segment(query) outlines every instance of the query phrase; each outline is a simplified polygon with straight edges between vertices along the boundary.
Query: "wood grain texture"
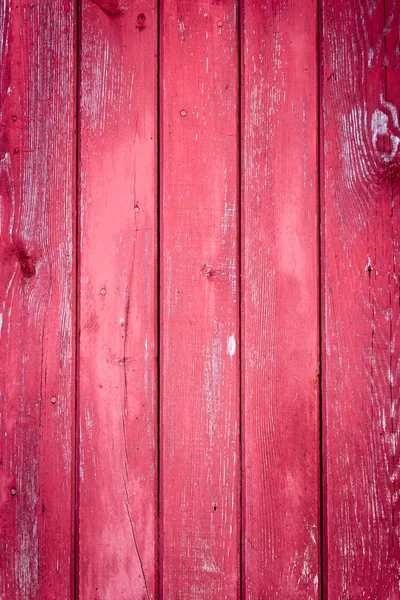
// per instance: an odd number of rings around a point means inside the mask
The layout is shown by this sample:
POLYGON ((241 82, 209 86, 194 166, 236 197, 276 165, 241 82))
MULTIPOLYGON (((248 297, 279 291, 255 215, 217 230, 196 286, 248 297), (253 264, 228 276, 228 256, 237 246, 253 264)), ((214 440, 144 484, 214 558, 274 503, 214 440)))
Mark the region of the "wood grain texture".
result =
POLYGON ((86 0, 82 2, 80 65, 80 288, 79 404, 80 444, 79 529, 79 600, 127 598, 142 600, 156 597, 157 576, 156 567, 157 464, 156 429, 157 401, 156 337, 157 323, 156 280, 157 267, 156 256, 156 177, 157 24, 156 3, 131 1, 110 3, 86 0))
POLYGON ((319 360, 318 291, 318 204, 317 111, 318 85, 317 2, 257 2, 245 0, 242 9, 242 273, 243 306, 242 315, 242 403, 244 448, 243 490, 244 598, 255 600, 278 598, 314 599, 319 597, 319 483, 318 364, 319 360))
POLYGON ((239 304, 238 273, 238 56, 237 4, 233 1, 190 3, 179 0, 166 0, 161 3, 161 72, 163 84, 161 103, 161 193, 161 477, 161 596, 164 600, 231 599, 237 598, 239 554, 239 463, 238 308, 239 304))
POLYGON ((398 280, 400 217, 400 168, 398 112, 400 108, 399 37, 400 4, 393 2, 358 0, 354 2, 324 0, 323 5, 323 46, 324 52, 323 93, 324 227, 324 287, 325 293, 324 344, 325 371, 324 387, 326 434, 325 458, 326 480, 325 597, 329 600, 385 599, 394 600, 400 597, 398 572, 400 557, 399 532, 399 422, 398 418, 400 329, 398 280))
POLYGON ((1 56, 0 119, 0 404, 0 598, 18 600, 38 598, 45 600, 72 598, 73 566, 73 542, 74 388, 73 349, 75 281, 74 266, 74 209, 75 205, 74 128, 75 91, 74 70, 75 14, 74 1, 45 0, 35 3, 6 0, 0 6, 0 52, 1 56))

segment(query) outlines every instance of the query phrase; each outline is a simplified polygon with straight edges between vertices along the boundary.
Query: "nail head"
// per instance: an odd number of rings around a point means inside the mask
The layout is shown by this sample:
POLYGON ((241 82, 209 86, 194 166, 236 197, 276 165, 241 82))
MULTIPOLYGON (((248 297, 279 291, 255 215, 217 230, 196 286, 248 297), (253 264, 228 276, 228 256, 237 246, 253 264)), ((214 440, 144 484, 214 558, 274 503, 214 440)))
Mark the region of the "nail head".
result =
POLYGON ((187 113, 186 110, 181 110, 180 113, 181 116, 184 117, 188 114, 187 113))

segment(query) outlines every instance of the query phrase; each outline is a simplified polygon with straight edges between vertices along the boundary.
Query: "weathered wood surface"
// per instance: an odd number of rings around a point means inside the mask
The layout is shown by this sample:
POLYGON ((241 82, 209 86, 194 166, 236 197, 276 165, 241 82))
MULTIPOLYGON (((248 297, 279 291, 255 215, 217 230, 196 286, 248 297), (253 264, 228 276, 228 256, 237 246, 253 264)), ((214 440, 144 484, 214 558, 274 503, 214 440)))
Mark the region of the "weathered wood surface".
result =
POLYGON ((400 557, 399 532, 399 428, 398 411, 399 389, 399 346, 400 336, 398 267, 400 259, 400 206, 399 181, 400 165, 398 112, 400 108, 399 35, 400 6, 398 2, 325 0, 323 4, 323 46, 324 54, 323 85, 323 207, 324 211, 323 238, 324 299, 325 445, 326 490, 325 497, 325 597, 329 600, 384 599, 393 600, 400 597, 398 572, 400 557))
POLYGON ((399 353, 400 297, 398 283, 400 219, 400 6, 393 0, 321 0, 318 52, 318 2, 228 0, 189 2, 182 0, 43 0, 39 2, 3 0, 0 7, 0 57, 0 600, 103 600, 128 599, 199 600, 283 598, 341 600, 399 600, 399 353), (319 313, 322 309, 322 415, 319 421, 319 313), (323 506, 319 516, 319 433, 322 426, 323 506), (318 62, 320 69, 320 183, 318 177, 318 62), (158 232, 157 179, 160 160, 160 219, 158 232), (318 225, 318 183, 321 187, 321 240, 318 225), (77 107, 79 129, 77 138, 73 120, 77 107))
POLYGON ((157 576, 156 564, 157 552, 157 476, 156 311, 156 263, 157 65, 157 23, 156 2, 108 2, 84 0, 82 4, 79 65, 80 85, 80 206, 80 259, 79 282, 80 319, 79 358, 79 396, 80 455, 78 555, 79 600, 128 598, 147 599, 156 598, 157 576))
POLYGON ((0 52, 1 56, 0 117, 0 493, 0 598, 9 600, 71 598, 73 579, 73 554, 74 375, 73 355, 75 279, 74 268, 75 145, 74 140, 75 4, 68 0, 45 0, 34 3, 5 0, 0 7, 0 52))
POLYGON ((239 584, 239 376, 238 181, 238 56, 237 3, 232 0, 215 3, 189 3, 178 0, 165 0, 161 5, 161 75, 162 79, 161 124, 161 357, 161 590, 162 598, 186 600, 236 598, 239 584))
POLYGON ((319 597, 319 417, 318 232, 318 188, 317 123, 318 87, 317 2, 311 1, 300 5, 294 2, 256 2, 244 0, 242 11, 242 269, 242 400, 244 455, 243 488, 244 598, 255 600, 263 598, 295 598, 307 600, 319 597))

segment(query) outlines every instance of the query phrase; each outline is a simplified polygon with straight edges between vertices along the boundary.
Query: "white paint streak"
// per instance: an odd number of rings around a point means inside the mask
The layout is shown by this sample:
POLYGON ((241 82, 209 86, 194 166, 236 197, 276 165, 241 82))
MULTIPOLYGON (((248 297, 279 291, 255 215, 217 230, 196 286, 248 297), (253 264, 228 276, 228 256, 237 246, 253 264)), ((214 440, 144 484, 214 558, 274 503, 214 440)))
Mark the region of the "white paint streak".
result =
POLYGON ((236 343, 234 334, 232 334, 232 335, 228 337, 227 346, 227 352, 230 357, 234 356, 236 349, 236 343))
POLYGON ((314 589, 316 595, 318 591, 318 574, 316 574, 313 581, 314 585, 314 589))
POLYGON ((0 313, 0 336, 1 338, 1 334, 3 322, 3 315, 4 314, 0 313))
POLYGON ((372 68, 373 67, 373 63, 375 54, 373 48, 370 48, 368 51, 368 68, 372 68))
POLYGON ((185 25, 183 21, 179 19, 178 24, 178 30, 181 43, 185 41, 185 25))

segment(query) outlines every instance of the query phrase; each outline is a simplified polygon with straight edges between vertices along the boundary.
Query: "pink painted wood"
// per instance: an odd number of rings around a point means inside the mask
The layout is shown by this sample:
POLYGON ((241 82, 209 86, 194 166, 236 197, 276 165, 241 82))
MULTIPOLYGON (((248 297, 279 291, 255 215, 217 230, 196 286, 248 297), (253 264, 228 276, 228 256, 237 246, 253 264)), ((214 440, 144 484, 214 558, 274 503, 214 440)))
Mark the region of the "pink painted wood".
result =
POLYGON ((400 595, 398 573, 400 561, 399 526, 399 421, 398 417, 400 328, 398 269, 400 258, 399 240, 400 226, 399 181, 400 166, 398 113, 400 108, 399 41, 400 5, 395 2, 351 2, 337 0, 333 3, 325 0, 323 4, 323 42, 324 58, 323 81, 323 202, 324 213, 323 232, 324 303, 325 465, 325 597, 329 600, 366 599, 397 599, 400 595))
POLYGON ((79 550, 79 600, 127 598, 148 599, 156 597, 157 579, 156 563, 157 555, 157 476, 156 313, 156 201, 156 177, 157 17, 155 1, 110 3, 84 0, 81 7, 80 90, 80 255, 79 288, 80 295, 79 390, 80 461, 78 546, 79 550))
POLYGON ((20 3, 16 0, 5 0, 0 7, 0 50, 1 54, 0 121, 0 427, 0 597, 9 600, 71 598, 73 587, 73 553, 74 376, 73 359, 75 278, 74 237, 75 146, 74 137, 75 83, 74 78, 75 4, 68 0, 45 0, 35 3, 20 3))
POLYGON ((232 0, 222 2, 188 3, 181 0, 164 0, 161 5, 161 75, 162 79, 161 124, 161 399, 161 596, 164 600, 177 598, 181 600, 237 598, 239 583, 239 308, 238 253, 238 51, 237 4, 232 0))
POLYGON ((293 2, 258 2, 244 0, 242 11, 242 149, 242 291, 243 295, 242 346, 242 401, 244 452, 243 489, 244 598, 254 600, 265 598, 294 598, 307 600, 319 598, 319 438, 318 209, 317 102, 318 98, 317 43, 317 2, 311 1, 300 5, 293 2))
POLYGON ((0 104, 0 599, 15 600, 137 600, 302 599, 355 600, 399 600, 399 357, 400 111, 399 44, 400 8, 394 0, 321 0, 318 53, 317 2, 142 0, 3 0, 0 7, 1 73, 0 104), (319 506, 320 458, 323 462, 322 560, 319 506), (319 422, 319 350, 322 354, 323 414, 319 422), (318 59, 320 63, 320 162, 318 166, 318 59), (321 241, 318 229, 318 189, 321 182, 321 241), (319 349, 319 311, 322 304, 323 346, 319 349), (160 219, 158 224, 157 175, 160 179, 160 219), (77 108, 79 131, 74 131, 74 114, 77 108), (322 424, 322 458, 318 446, 322 424))

